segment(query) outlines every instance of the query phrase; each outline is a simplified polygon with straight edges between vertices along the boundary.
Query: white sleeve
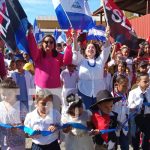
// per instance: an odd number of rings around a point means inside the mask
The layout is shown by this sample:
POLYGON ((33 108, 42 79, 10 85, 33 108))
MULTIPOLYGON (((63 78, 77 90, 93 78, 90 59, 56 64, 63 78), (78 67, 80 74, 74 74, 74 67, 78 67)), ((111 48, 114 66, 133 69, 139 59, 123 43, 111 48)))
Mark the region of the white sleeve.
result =
POLYGON ((31 118, 30 113, 28 113, 25 118, 24 125, 25 126, 31 128, 31 118))
POLYGON ((136 108, 136 105, 134 101, 134 95, 132 91, 129 92, 128 101, 128 107, 131 109, 136 108))
POLYGON ((109 56, 111 48, 111 44, 107 47, 102 46, 102 51, 99 57, 97 58, 101 60, 103 64, 105 64, 109 56))
POLYGON ((79 63, 83 60, 81 59, 84 59, 83 55, 79 52, 81 51, 77 51, 73 50, 72 53, 73 53, 72 60, 72 64, 76 65, 81 64, 79 63))

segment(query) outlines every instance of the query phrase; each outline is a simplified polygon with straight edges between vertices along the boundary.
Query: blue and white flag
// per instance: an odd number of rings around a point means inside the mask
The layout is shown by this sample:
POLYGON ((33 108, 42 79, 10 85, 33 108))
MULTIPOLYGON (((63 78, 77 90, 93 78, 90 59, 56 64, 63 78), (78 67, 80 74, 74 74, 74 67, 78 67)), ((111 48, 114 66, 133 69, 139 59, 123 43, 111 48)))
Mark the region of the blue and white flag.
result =
POLYGON ((59 33, 57 28, 56 28, 53 34, 54 37, 57 42, 57 40, 60 34, 60 31, 59 33))
POLYGON ((93 23, 94 25, 93 20, 90 11, 89 6, 87 0, 52 0, 54 7, 58 20, 59 24, 62 30, 63 29, 67 29, 71 28, 76 29, 81 29, 83 30, 88 28, 88 25, 93 23))
POLYGON ((58 38, 56 42, 59 43, 66 43, 66 33, 65 35, 64 31, 62 31, 60 36, 58 38))
POLYGON ((35 39, 37 43, 41 42, 44 36, 44 32, 41 31, 38 27, 36 19, 34 21, 34 26, 33 24, 34 29, 34 33, 35 39))
POLYGON ((95 26, 88 29, 87 41, 88 40, 96 40, 105 42, 106 41, 105 32, 105 27, 103 26, 95 26))

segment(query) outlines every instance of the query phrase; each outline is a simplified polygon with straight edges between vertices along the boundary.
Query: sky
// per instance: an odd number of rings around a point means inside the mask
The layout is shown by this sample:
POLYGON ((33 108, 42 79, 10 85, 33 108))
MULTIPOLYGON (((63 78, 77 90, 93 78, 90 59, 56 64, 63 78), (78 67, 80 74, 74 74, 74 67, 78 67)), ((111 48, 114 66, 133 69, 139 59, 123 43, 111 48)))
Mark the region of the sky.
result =
MULTIPOLYGON (((51 0, 19 0, 28 17, 28 20, 33 24, 34 21, 37 16, 55 16, 55 11, 53 7, 52 2, 51 0)), ((88 0, 91 12, 95 11, 96 9, 100 7, 100 0, 88 0)))

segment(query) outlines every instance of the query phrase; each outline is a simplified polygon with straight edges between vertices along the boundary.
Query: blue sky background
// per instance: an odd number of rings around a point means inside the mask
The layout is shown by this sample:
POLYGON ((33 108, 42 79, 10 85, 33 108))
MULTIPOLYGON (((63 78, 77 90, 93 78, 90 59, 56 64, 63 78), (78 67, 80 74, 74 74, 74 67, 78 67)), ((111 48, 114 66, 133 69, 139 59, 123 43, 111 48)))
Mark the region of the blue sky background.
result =
MULTIPOLYGON (((37 16, 53 16, 55 15, 55 11, 53 7, 52 2, 51 0, 19 0, 28 17, 29 21, 33 24, 34 20, 37 16)), ((100 7, 100 0, 88 0, 91 12, 95 11, 96 9, 100 7)))

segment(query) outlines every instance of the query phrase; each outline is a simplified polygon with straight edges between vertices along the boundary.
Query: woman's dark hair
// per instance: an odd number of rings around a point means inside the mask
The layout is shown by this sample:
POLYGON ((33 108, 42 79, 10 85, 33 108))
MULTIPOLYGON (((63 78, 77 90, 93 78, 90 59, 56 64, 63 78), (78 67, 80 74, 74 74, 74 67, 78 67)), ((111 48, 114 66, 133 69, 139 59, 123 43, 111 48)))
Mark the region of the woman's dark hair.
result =
MULTIPOLYGON (((96 51, 95 58, 98 58, 99 54, 100 56, 101 50, 101 49, 98 43, 96 43, 93 41, 91 41, 87 46, 90 44, 93 44, 94 46, 96 51)), ((85 49, 83 53, 84 57, 86 57, 85 51, 86 51, 85 49)))
POLYGON ((66 97, 66 101, 69 103, 73 103, 69 106, 67 113, 69 114, 73 114, 72 110, 76 108, 77 106, 78 108, 83 107, 83 104, 82 99, 74 94, 71 93, 71 94, 66 97))
POLYGON ((58 53, 56 50, 56 41, 54 37, 51 35, 49 34, 45 36, 42 41, 41 46, 43 58, 44 57, 46 56, 46 52, 45 52, 43 47, 42 44, 47 36, 48 37, 49 37, 53 40, 54 44, 54 49, 52 49, 52 55, 53 57, 57 57, 58 53))

